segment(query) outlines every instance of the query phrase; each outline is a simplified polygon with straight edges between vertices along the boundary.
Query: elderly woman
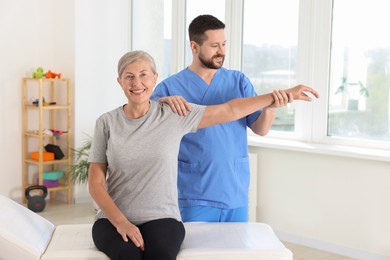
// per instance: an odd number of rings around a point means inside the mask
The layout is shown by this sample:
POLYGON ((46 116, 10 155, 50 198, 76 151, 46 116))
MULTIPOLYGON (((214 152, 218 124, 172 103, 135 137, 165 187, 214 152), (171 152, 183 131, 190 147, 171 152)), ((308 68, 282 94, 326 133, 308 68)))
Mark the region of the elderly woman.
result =
POLYGON ((295 99, 311 101, 304 91, 310 92, 318 98, 318 93, 306 86, 300 86, 283 91, 279 90, 266 95, 242 99, 235 99, 223 104, 208 107, 191 104, 191 110, 185 116, 181 116, 171 110, 169 105, 149 100, 158 77, 153 58, 143 51, 134 51, 124 54, 118 64, 118 81, 129 102, 114 110, 104 114, 97 119, 90 156, 89 183, 90 194, 99 206, 92 232, 93 239, 97 248, 113 259, 129 259, 172 260, 176 258, 185 234, 178 207, 177 180, 177 158, 181 139, 186 134, 201 128, 236 120, 266 106, 276 107, 283 106, 295 99))

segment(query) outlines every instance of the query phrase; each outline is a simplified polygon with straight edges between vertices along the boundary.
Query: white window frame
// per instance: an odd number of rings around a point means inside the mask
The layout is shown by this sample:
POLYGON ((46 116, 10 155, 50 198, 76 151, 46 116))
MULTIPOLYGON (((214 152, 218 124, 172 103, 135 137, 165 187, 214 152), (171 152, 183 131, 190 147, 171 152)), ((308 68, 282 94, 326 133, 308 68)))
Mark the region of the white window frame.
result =
POLYGON ((172 55, 173 55, 171 63, 171 69, 172 73, 178 72, 184 68, 185 64, 185 45, 186 29, 187 31, 186 24, 186 0, 172 0, 172 42, 172 55))
MULTIPOLYGON (((307 138, 302 140, 317 143, 340 146, 348 146, 350 151, 355 146, 357 151, 361 148, 367 148, 372 153, 371 149, 385 150, 389 150, 389 142, 338 137, 330 137, 327 132, 328 124, 328 107, 330 94, 329 89, 331 49, 331 31, 333 0, 300 0, 300 23, 299 27, 300 31, 299 40, 299 53, 298 60, 306 61, 305 64, 298 62, 298 69, 302 69, 297 75, 306 75, 302 78, 302 82, 309 82, 310 85, 319 90, 321 98, 312 103, 311 109, 304 110, 312 116, 307 115, 306 120, 311 122, 307 129, 311 129, 311 133, 306 133, 307 138)), ((298 125, 302 126, 305 124, 297 122, 298 125)))

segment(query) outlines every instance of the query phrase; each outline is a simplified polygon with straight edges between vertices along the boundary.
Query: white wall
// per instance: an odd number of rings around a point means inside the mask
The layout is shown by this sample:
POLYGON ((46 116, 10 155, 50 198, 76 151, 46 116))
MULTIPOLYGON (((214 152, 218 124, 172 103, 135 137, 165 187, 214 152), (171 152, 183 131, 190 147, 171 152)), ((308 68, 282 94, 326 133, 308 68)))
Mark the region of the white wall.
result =
POLYGON ((50 69, 55 72, 60 72, 66 77, 73 79, 74 75, 74 12, 73 1, 61 0, 37 0, 33 1, 21 0, 0 0, 0 33, 1 37, 0 46, 0 95, 1 99, 0 106, 0 163, 1 167, 0 176, 0 193, 19 200, 22 193, 21 181, 22 163, 22 138, 21 85, 21 78, 30 76, 33 71, 40 65, 46 71, 50 69))
MULTIPOLYGON (((75 22, 77 25, 75 28, 76 42, 75 63, 75 80, 76 84, 75 89, 75 148, 82 144, 83 140, 89 136, 93 136, 94 123, 98 116, 123 104, 126 103, 126 99, 117 81, 117 65, 118 61, 123 54, 130 50, 130 14, 131 10, 130 1, 126 0, 116 0, 114 5, 112 1, 106 0, 102 1, 88 0, 75 1, 75 22)), ((77 202, 90 199, 85 186, 79 186, 75 188, 75 198, 77 202)))
MULTIPOLYGON (((33 71, 40 65, 46 70, 50 69, 72 80, 74 107, 74 147, 78 146, 87 135, 93 135, 94 120, 102 113, 122 104, 126 101, 116 80, 117 74, 116 70, 117 62, 123 53, 129 50, 130 34, 130 1, 126 0, 116 1, 114 5, 110 0, 95 1, 91 0, 76 1, 64 0, 0 0, 0 32, 2 36, 0 52, 0 95, 2 99, 0 103, 0 164, 2 168, 0 175, 0 193, 20 201, 23 191, 21 185, 22 158, 21 105, 21 78, 30 76, 33 71)), ((75 191, 76 197, 88 198, 84 187, 76 187, 75 191)))
POLYGON ((164 13, 164 0, 144 0, 133 2, 133 8, 134 12, 132 20, 132 36, 131 46, 133 50, 143 50, 149 53, 155 60, 156 66, 159 70, 159 79, 162 74, 162 70, 164 65, 164 47, 160 47, 165 45, 164 34, 164 13))
POLYGON ((250 147, 250 151, 258 154, 258 207, 257 211, 258 221, 270 224, 282 239, 350 255, 359 259, 390 259, 390 179, 389 162, 366 160, 277 149, 250 147))

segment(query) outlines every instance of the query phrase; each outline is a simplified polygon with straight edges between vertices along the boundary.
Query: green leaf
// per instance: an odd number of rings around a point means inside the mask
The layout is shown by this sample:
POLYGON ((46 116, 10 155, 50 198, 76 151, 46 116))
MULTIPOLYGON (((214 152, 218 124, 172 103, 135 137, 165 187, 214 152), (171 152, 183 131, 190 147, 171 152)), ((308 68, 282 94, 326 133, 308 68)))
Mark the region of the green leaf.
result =
POLYGON ((88 181, 88 175, 89 167, 90 163, 88 161, 90 148, 91 148, 92 141, 92 137, 88 136, 88 139, 85 140, 80 148, 71 150, 74 152, 74 161, 72 166, 70 170, 71 179, 72 183, 81 184, 86 184, 88 181))

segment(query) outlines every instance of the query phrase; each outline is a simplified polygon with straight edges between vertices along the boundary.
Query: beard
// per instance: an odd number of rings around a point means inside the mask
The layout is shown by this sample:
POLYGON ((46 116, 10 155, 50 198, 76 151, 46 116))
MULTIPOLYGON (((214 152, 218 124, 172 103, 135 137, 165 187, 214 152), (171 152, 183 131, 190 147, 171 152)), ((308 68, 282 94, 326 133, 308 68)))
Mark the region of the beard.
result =
POLYGON ((208 61, 207 59, 202 57, 202 54, 199 54, 199 59, 204 66, 210 69, 218 69, 222 67, 224 61, 225 55, 216 55, 212 56, 208 61), (220 58, 218 57, 222 57, 222 61, 219 63, 214 62, 213 59, 216 58, 220 58))

